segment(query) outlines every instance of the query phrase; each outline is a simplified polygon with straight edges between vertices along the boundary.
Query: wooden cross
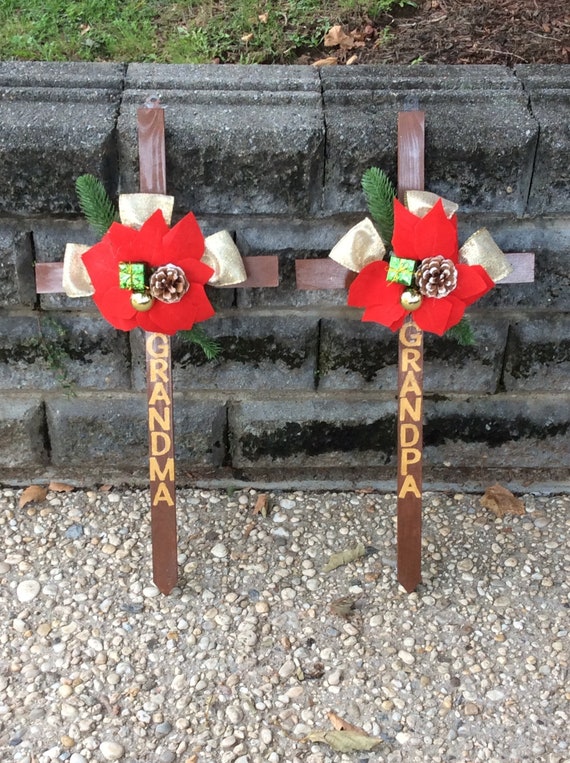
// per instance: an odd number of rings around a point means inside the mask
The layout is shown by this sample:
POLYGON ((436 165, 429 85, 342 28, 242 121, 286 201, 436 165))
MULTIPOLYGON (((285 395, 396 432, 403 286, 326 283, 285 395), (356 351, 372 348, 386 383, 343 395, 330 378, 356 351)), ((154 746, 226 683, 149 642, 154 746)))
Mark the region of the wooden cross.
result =
MULTIPOLYGON (((169 335, 145 331, 148 409, 150 498, 151 502, 151 527, 153 570, 153 581, 163 594, 168 594, 176 586, 178 577, 174 431, 171 342, 169 335)), ((156 98, 151 98, 137 112, 140 182, 140 193, 166 194, 166 170, 164 109, 156 98)), ((228 288, 274 287, 278 285, 278 258, 274 256, 242 257, 247 277, 245 281, 228 288)), ((38 294, 62 292, 63 263, 36 263, 36 290, 38 294)))
MULTIPOLYGON (((422 420, 423 406, 423 332, 408 315, 399 332, 398 346, 397 475, 397 564, 398 580, 408 593, 414 591, 421 581, 422 468, 423 454, 422 420)), ((403 203, 405 191, 424 190, 425 114, 419 111, 409 111, 398 114, 398 197, 403 203)), ((296 260, 297 288, 302 289, 323 289, 348 288, 356 275, 330 259, 296 260)), ((512 253, 505 255, 513 270, 501 283, 521 283, 534 281, 534 253, 512 253)))

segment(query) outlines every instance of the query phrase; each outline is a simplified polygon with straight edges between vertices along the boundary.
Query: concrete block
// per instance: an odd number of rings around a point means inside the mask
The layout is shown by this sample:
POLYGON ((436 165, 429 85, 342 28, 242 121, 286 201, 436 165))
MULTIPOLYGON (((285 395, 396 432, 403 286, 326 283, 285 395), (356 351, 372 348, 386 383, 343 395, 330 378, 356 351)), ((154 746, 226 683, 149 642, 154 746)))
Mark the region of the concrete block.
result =
MULTIPOLYGON (((60 397, 50 399, 47 404, 47 418, 52 449, 51 458, 54 467, 72 471, 82 468, 87 474, 103 476, 118 472, 140 477, 148 474, 148 438, 146 394, 116 394, 72 398, 60 397)), ((177 395, 174 402, 175 429, 175 448, 178 470, 182 471, 196 465, 218 466, 225 458, 226 427, 225 405, 215 401, 188 399, 177 395)))
POLYGON ((328 290, 300 291, 296 289, 295 260, 302 259, 326 258, 334 245, 351 226, 342 220, 324 219, 316 219, 311 221, 297 220, 273 220, 269 223, 260 222, 254 226, 237 229, 236 242, 243 255, 276 255, 279 259, 279 288, 236 289, 237 306, 241 308, 280 306, 293 307, 344 305, 346 301, 346 294, 341 290, 328 290))
MULTIPOLYGON (((212 361, 207 360, 201 348, 177 335, 172 339, 173 381, 175 391, 211 389, 240 390, 248 389, 263 390, 273 388, 285 390, 313 389, 316 364, 317 340, 317 319, 288 316, 278 317, 265 314, 251 315, 242 313, 231 317, 215 317, 202 324, 204 331, 218 342, 221 347, 219 357, 212 361)), ((146 385, 144 336, 139 332, 131 332, 135 386, 142 390, 146 385)))
POLYGON ((320 86, 317 72, 309 67, 225 67, 202 65, 174 65, 130 64, 127 71, 126 88, 119 121, 119 136, 121 163, 121 187, 138 188, 138 163, 136 133, 136 111, 150 95, 158 95, 167 108, 166 141, 168 191, 176 197, 176 209, 180 212, 241 214, 252 213, 307 214, 320 205, 321 183, 323 171, 325 131, 322 112, 320 86))
POLYGON ((36 315, 4 316, 0 318, 0 389, 51 389, 64 388, 72 392, 77 388, 112 389, 130 388, 130 360, 127 334, 115 330, 101 318, 63 315, 36 315))
POLYGON ((5 308, 20 306, 33 307, 36 302, 32 247, 30 233, 11 225, 2 225, 0 229, 0 307, 5 308))
POLYGON ((385 465, 395 458, 396 438, 395 401, 371 401, 360 399, 343 400, 320 396, 307 399, 244 401, 231 407, 229 413, 230 440, 232 444, 232 463, 235 468, 254 467, 300 468, 323 467, 356 467, 364 465, 385 465))
POLYGON ((369 166, 378 166, 396 181, 397 112, 403 110, 425 110, 426 116, 426 188, 459 203, 462 209, 493 209, 503 212, 520 213, 524 210, 528 194, 538 130, 538 125, 528 108, 528 97, 511 71, 500 66, 424 66, 404 67, 388 66, 330 67, 321 70, 327 130, 327 161, 325 173, 325 208, 337 210, 364 210, 366 205, 360 186, 363 173, 369 166))
MULTIPOLYGON (((379 324, 362 323, 355 318, 351 319, 326 319, 321 322, 321 333, 319 347, 319 390, 352 390, 377 389, 396 392, 397 382, 398 344, 397 336, 379 324)), ((508 320, 477 316, 470 318, 476 341, 474 346, 464 347, 446 336, 440 337, 430 334, 424 334, 424 389, 426 393, 437 392, 441 394, 463 392, 495 392, 499 384, 507 335, 508 320)))
POLYGON ((530 192, 528 209, 531 214, 550 214, 558 212, 570 212, 570 82, 566 65, 524 65, 516 67, 516 75, 522 82, 526 91, 529 95, 533 114, 540 124, 540 133, 530 192))
POLYGON ((48 462, 48 454, 44 406, 42 400, 35 396, 27 396, 23 398, 17 395, 3 394, 0 400, 0 481, 12 477, 18 469, 20 479, 26 476, 23 470, 33 470, 43 466, 48 462))
POLYGON ((78 205, 74 187, 77 176, 84 173, 94 173, 112 193, 117 185, 117 161, 114 132, 123 78, 123 66, 119 64, 57 63, 23 63, 9 61, 0 63, 0 97, 2 101, 2 117, 0 125, 0 210, 23 215, 42 213, 56 214, 78 212, 78 205))
POLYGON ((542 392, 570 391, 570 314, 559 314, 546 317, 535 316, 530 319, 523 318, 512 325, 506 354, 504 381, 507 390, 524 390, 542 392))
MULTIPOLYGON (((345 397, 341 400, 320 394, 304 400, 266 400, 239 403, 230 409, 229 420, 233 466, 239 470, 272 470, 284 476, 286 468, 295 473, 334 468, 339 475, 349 469, 358 478, 371 477, 370 467, 388 478, 396 476, 396 401, 388 399, 386 395, 345 397)), ((424 458, 426 469, 453 468, 488 470, 499 469, 546 469, 562 471, 570 467, 570 410, 568 394, 534 397, 502 394, 477 396, 427 397, 424 404, 424 458)))
POLYGON ((428 465, 444 464, 449 467, 507 468, 550 469, 568 470, 570 466, 570 398, 568 394, 539 396, 505 394, 500 395, 447 400, 425 400, 424 457, 428 465))

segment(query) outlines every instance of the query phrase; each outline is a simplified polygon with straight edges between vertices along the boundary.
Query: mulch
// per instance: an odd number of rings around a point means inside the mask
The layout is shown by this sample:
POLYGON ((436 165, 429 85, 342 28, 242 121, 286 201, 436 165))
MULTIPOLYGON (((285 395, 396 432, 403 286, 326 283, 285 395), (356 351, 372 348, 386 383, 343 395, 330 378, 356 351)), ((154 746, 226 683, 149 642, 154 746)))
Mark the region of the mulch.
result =
POLYGON ((374 19, 366 19, 358 29, 343 28, 355 42, 352 47, 349 39, 345 46, 324 47, 317 53, 311 56, 312 62, 321 58, 336 58, 339 64, 404 64, 417 63, 440 64, 498 64, 512 66, 523 64, 570 64, 570 0, 418 0, 416 7, 406 5, 389 14, 384 14, 374 19))

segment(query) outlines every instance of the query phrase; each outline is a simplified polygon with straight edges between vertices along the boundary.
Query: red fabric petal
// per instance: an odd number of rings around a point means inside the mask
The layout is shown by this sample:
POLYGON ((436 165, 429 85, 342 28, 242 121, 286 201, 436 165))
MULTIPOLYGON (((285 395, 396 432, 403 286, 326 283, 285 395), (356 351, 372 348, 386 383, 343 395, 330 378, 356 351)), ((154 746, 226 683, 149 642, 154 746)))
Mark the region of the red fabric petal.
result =
POLYGON ((362 319, 363 322, 375 322, 383 325, 393 331, 398 330, 403 323, 407 313, 405 309, 398 303, 392 303, 385 305, 377 305, 367 308, 364 313, 362 319))
POLYGON ((213 269, 199 260, 185 258, 175 263, 183 270, 188 280, 194 283, 206 284, 210 278, 214 273, 213 269))
POLYGON ((93 298, 103 317, 116 328, 127 331, 133 329, 137 324, 137 317, 138 313, 132 306, 130 300, 131 296, 131 292, 116 286, 95 292, 93 298))
POLYGON ((461 300, 467 306, 473 303, 483 296, 495 286, 494 282, 490 277, 485 269, 480 265, 474 265, 470 266, 466 264, 461 263, 456 265, 458 276, 457 285, 452 295, 461 300))
POLYGON ((397 257, 408 259, 419 259, 420 257, 416 254, 415 247, 416 236, 415 233, 419 218, 411 213, 407 208, 396 199, 394 199, 394 227, 392 239, 392 247, 397 257))
POLYGON ((440 254, 456 263, 458 256, 457 221, 455 216, 448 220, 440 199, 422 219, 408 211, 396 198, 394 204, 394 230, 392 240, 392 247, 397 257, 419 260, 440 254))
POLYGON ((437 299, 424 297, 421 307, 413 313, 414 320, 420 328, 426 331, 440 335, 444 334, 450 327, 450 320, 453 309, 451 302, 448 298, 437 299))
POLYGON ((118 265, 115 259, 112 245, 109 238, 106 235, 100 242, 92 247, 83 254, 81 258, 87 270, 96 293, 99 290, 105 290, 110 287, 118 284, 118 265))
POLYGON ((195 306, 196 310, 194 322, 202 322, 212 317, 215 313, 214 309, 211 304, 204 288, 201 284, 192 284, 188 293, 185 298, 189 302, 195 306))
POLYGON ((349 288, 347 305, 357 307, 366 307, 373 304, 384 302, 386 299, 399 300, 400 292, 392 296, 392 292, 387 290, 390 285, 386 280, 386 275, 388 267, 387 263, 383 261, 375 261, 364 267, 357 276, 349 288))
POLYGON ((458 255, 457 221, 455 214, 450 220, 445 213, 442 201, 438 200, 432 209, 421 219, 416 231, 416 249, 419 259, 440 255, 457 263, 458 255))
MULTIPOLYGON (((157 267, 168 263, 170 261, 165 257, 164 248, 164 238, 168 233, 169 229, 165 221, 161 210, 157 210, 147 219, 141 228, 137 233, 137 251, 134 258, 129 261, 135 262, 137 261, 146 263, 152 267, 157 267)), ((178 264, 174 262, 171 264, 178 264)))
POLYGON ((165 235, 164 242, 165 252, 170 259, 166 260, 177 264, 176 259, 191 258, 199 260, 204 255, 204 237, 196 220, 193 214, 189 213, 184 217, 165 235))

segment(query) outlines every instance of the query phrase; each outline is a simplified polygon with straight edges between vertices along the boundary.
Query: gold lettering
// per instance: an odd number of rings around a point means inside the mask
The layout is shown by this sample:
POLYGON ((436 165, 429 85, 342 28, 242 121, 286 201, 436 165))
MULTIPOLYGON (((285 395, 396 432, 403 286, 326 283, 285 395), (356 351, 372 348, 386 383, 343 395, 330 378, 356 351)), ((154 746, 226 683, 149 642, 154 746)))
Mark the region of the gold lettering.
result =
POLYGON ((407 395, 412 392, 417 396, 421 396, 422 392, 418 384, 417 380, 412 371, 409 371, 406 375, 404 379, 399 393, 401 398, 407 395))
POLYGON ((149 408, 149 429, 154 429, 157 425, 164 430, 170 431, 171 425, 171 407, 165 407, 163 411, 164 416, 160 415, 156 408, 152 408, 149 408))
POLYGON ((146 350, 148 355, 152 358, 164 358, 168 357, 170 348, 169 345, 169 339, 167 335, 156 333, 148 333, 146 341, 146 350))
POLYGON ((402 424, 400 428, 400 445, 404 448, 410 448, 416 445, 420 438, 419 428, 414 424, 409 423, 407 424, 402 424))
POLYGON ((152 501, 152 506, 155 506, 161 502, 165 502, 168 506, 174 506, 174 501, 169 490, 167 485, 163 483, 159 483, 158 487, 152 501))
POLYGON ((410 400, 406 398, 400 398, 400 404, 399 417, 400 421, 406 420, 406 415, 415 422, 419 422, 421 418, 422 399, 420 397, 416 397, 413 402, 413 408, 410 400))
POLYGON ((174 458, 170 457, 167 459, 162 470, 156 458, 151 456, 149 459, 150 475, 150 481, 158 480, 163 482, 167 480, 174 481, 175 471, 174 458))
POLYGON ((399 336, 402 343, 405 347, 419 347, 422 343, 422 333, 421 331, 414 322, 406 322, 400 330, 399 336))
POLYGON ((169 365, 167 359, 154 359, 154 358, 149 361, 150 379, 151 383, 156 383, 159 379, 167 385, 169 382, 169 365))
POLYGON ((157 382, 152 389, 152 393, 148 401, 149 407, 156 405, 157 402, 162 401, 169 406, 171 402, 168 392, 165 386, 162 382, 157 382))
POLYGON ((417 373, 421 373, 421 368, 418 363, 421 358, 421 350, 404 347, 402 353, 402 371, 405 373, 411 370, 415 371, 417 373))
POLYGON ((405 477, 402 486, 398 494, 398 498, 404 498, 408 493, 412 493, 416 498, 421 498, 421 494, 419 490, 415 478, 411 474, 405 477))
POLYGON ((170 436, 168 433, 151 431, 150 435, 151 441, 151 455, 156 456, 162 456, 169 452, 172 446, 172 441, 170 436), (159 447, 160 438, 162 438, 162 445, 159 447))
POLYGON ((400 465, 401 469, 401 475, 408 475, 408 467, 411 465, 419 462, 421 458, 421 451, 416 448, 402 448, 401 453, 400 465))

